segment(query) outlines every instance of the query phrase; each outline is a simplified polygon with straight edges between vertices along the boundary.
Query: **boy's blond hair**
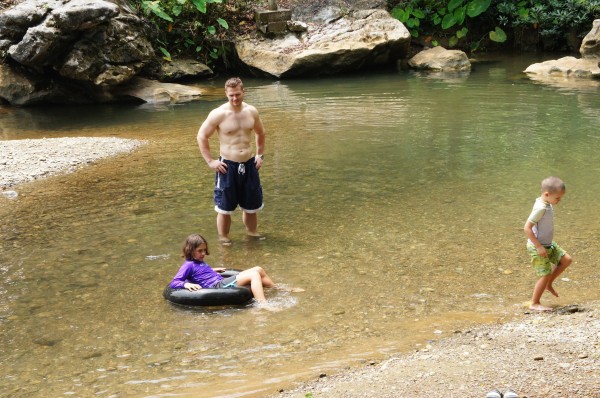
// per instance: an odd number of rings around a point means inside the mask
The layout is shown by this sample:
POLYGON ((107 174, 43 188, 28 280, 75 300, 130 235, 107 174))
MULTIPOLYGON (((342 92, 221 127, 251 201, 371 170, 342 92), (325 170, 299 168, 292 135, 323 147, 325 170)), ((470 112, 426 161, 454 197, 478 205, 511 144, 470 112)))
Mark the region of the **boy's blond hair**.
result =
POLYGON ((546 192, 554 194, 555 193, 564 192, 566 189, 565 183, 558 177, 551 176, 544 179, 541 183, 541 191, 542 193, 546 192))

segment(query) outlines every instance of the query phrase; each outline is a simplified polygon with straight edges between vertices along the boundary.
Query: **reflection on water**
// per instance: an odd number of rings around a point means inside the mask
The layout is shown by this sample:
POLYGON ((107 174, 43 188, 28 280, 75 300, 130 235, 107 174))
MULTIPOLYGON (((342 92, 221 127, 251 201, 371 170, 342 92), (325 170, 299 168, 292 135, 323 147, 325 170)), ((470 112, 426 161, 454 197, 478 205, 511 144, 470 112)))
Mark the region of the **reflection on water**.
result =
POLYGON ((195 137, 198 126, 212 108, 226 100, 216 95, 203 102, 157 109, 118 106, 13 110, 2 110, 1 132, 4 139, 62 136, 117 136, 148 139, 151 143, 133 154, 96 164, 77 173, 19 187, 19 200, 0 200, 0 276, 1 365, 4 370, 0 389, 10 396, 162 396, 185 393, 197 396, 266 395, 289 382, 411 349, 477 323, 493 321, 521 311, 535 280, 527 264, 522 228, 543 177, 557 173, 567 182, 568 194, 556 210, 558 242, 574 256, 576 262, 557 286, 562 296, 547 303, 557 305, 600 298, 591 278, 593 249, 598 246, 598 210, 591 205, 598 196, 600 102, 597 90, 561 90, 532 82, 520 74, 529 61, 519 58, 479 64, 467 76, 428 76, 408 72, 287 82, 247 80, 247 100, 259 108, 268 133, 265 168, 261 170, 265 194, 265 209, 258 218, 267 241, 246 241, 240 217, 234 219, 231 248, 217 246, 212 196, 213 176, 199 156, 195 137), (180 266, 179 243, 191 232, 202 232, 211 244, 210 265, 240 268, 261 264, 278 283, 307 290, 303 292, 270 291, 268 297, 280 311, 272 312, 253 307, 216 309, 183 308, 164 302, 161 291, 180 266))

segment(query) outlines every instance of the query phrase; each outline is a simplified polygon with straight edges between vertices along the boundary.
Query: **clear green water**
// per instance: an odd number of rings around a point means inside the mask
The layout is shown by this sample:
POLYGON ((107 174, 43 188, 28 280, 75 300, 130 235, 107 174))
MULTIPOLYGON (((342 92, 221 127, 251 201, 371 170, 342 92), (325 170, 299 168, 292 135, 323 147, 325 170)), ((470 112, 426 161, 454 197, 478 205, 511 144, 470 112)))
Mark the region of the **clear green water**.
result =
POLYGON ((293 382, 410 350, 478 323, 495 321, 523 311, 536 278, 527 264, 522 226, 538 193, 539 180, 548 175, 559 175, 567 182, 568 192, 556 209, 556 240, 575 257, 573 266, 556 285, 562 297, 545 301, 556 306, 600 298, 595 277, 600 212, 593 201, 600 196, 600 98, 598 85, 545 85, 526 79, 520 72, 535 59, 507 56, 477 65, 470 74, 461 76, 427 76, 409 72, 278 82, 246 79, 248 101, 259 108, 268 133, 265 166, 261 171, 266 205, 258 220, 267 241, 247 242, 239 214, 232 225, 233 246, 225 248, 217 246, 212 197, 213 176, 200 157, 195 139, 197 129, 210 110, 224 101, 219 80, 213 84, 205 101, 170 107, 109 106, 31 109, 0 109, 0 139, 72 136, 112 136, 147 139, 149 144, 137 152, 98 163, 73 174, 21 186, 19 200, 0 199, 0 391, 9 396, 47 397, 70 396, 265 396, 293 382), (302 293, 270 292, 268 296, 280 311, 270 312, 253 308, 207 310, 176 307, 162 299, 162 290, 180 266, 179 249, 186 234, 200 231, 210 240, 210 265, 243 268, 261 264, 278 283, 307 290, 302 293))

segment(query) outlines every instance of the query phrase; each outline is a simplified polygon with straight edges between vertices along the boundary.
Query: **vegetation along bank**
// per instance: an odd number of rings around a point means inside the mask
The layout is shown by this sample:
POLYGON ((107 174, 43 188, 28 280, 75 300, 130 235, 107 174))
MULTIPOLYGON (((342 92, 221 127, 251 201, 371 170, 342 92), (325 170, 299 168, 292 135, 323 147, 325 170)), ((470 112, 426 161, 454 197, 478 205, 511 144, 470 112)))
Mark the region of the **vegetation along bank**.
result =
MULTIPOLYGON (((440 45, 469 52, 493 50, 514 50, 560 52, 577 52, 582 39, 588 31, 594 19, 600 18, 600 0, 389 0, 385 1, 345 0, 279 0, 278 7, 292 10, 292 19, 301 18, 306 22, 317 22, 320 11, 327 7, 338 7, 342 9, 385 8, 408 28, 416 46, 433 46, 440 45)), ((154 32, 154 46, 166 60, 185 55, 193 55, 203 62, 218 67, 226 67, 228 42, 234 37, 255 31, 254 10, 265 8, 266 1, 176 0, 135 1, 138 12, 146 17, 154 32)))

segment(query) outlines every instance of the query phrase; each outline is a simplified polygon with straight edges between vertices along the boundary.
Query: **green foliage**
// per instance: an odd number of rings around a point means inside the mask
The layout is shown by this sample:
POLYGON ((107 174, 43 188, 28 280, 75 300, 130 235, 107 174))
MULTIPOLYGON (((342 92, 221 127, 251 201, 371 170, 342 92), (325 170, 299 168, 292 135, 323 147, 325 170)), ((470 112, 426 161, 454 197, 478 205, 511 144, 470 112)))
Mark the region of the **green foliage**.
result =
POLYGON ((485 37, 493 42, 504 43, 508 41, 507 32, 512 33, 520 29, 523 33, 530 29, 536 30, 544 43, 544 48, 551 50, 565 50, 567 38, 574 31, 580 39, 589 31, 594 20, 600 18, 600 0, 387 0, 391 15, 405 24, 414 38, 421 37, 435 45, 446 39, 450 47, 461 45, 472 50, 478 49, 485 37), (481 27, 487 27, 485 35, 480 38, 472 36, 483 33, 481 27))
POLYGON ((171 55, 166 48, 162 47, 159 47, 159 49, 163 54, 165 56, 162 58, 170 62, 172 61, 171 55))
POLYGON ((499 42, 504 42, 507 40, 507 36, 505 32, 500 28, 496 26, 495 30, 490 32, 489 36, 492 41, 499 42))
MULTIPOLYGON (((436 45, 438 41, 434 37, 448 37, 448 45, 452 47, 456 46, 460 40, 468 40, 469 29, 467 23, 485 13, 490 7, 492 0, 451 0, 447 1, 435 0, 410 0, 401 2, 391 9, 391 15, 406 25, 413 37, 419 37, 420 32, 431 35, 432 44, 436 45)), ((500 40, 507 35, 493 34, 494 39, 500 40)), ((471 49, 477 48, 479 42, 472 41, 471 49), (473 43, 478 43, 474 47, 473 43)))
POLYGON ((164 19, 170 22, 173 22, 173 20, 165 11, 161 5, 159 0, 155 0, 157 1, 144 1, 142 2, 142 6, 148 13, 151 12, 153 13, 160 18, 164 19))
POLYGON ((593 20, 600 17, 600 0, 530 0, 512 1, 507 0, 498 2, 496 6, 498 24, 513 29, 526 28, 537 30, 544 41, 546 49, 557 50, 564 50, 566 46, 566 36, 573 31, 581 38, 590 30, 593 20))
POLYGON ((138 10, 153 27, 156 33, 155 42, 155 48, 159 49, 165 60, 172 61, 173 57, 180 55, 192 55, 210 65, 221 57, 224 51, 223 41, 227 36, 230 26, 227 19, 232 16, 234 20, 244 14, 247 3, 243 1, 236 1, 233 6, 225 4, 223 0, 133 0, 138 10))
POLYGON ((408 28, 411 33, 412 37, 418 37, 419 33, 418 27, 420 26, 421 20, 425 18, 426 16, 425 12, 421 9, 415 8, 411 5, 409 5, 405 8, 397 7, 393 8, 390 12, 392 16, 400 21, 408 28))
POLYGON ((472 18, 474 18, 478 16, 484 12, 488 9, 491 3, 491 0, 482 0, 478 1, 472 1, 468 3, 466 11, 468 16, 472 18))

